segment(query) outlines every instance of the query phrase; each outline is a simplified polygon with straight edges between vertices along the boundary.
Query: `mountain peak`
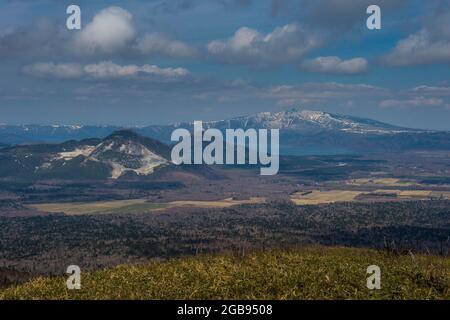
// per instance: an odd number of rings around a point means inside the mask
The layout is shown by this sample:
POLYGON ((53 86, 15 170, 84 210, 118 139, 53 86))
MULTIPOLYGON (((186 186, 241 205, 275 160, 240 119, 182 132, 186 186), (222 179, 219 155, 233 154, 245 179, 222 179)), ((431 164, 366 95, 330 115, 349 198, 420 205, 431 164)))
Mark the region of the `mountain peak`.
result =
POLYGON ((105 138, 105 140, 108 139, 119 138, 130 139, 134 139, 141 138, 141 136, 130 129, 121 129, 115 131, 105 138))
MULTIPOLYGON (((35 166, 30 173, 32 175, 48 177, 62 177, 107 178, 116 179, 126 174, 133 174, 139 176, 146 176, 153 173, 157 168, 171 164, 167 158, 170 151, 168 146, 150 138, 146 138, 130 130, 117 130, 104 139, 87 139, 79 141, 72 141, 56 145, 37 145, 33 150, 24 145, 25 150, 29 150, 28 157, 34 157, 33 163, 35 166)), ((11 161, 14 165, 15 153, 13 148, 11 161)))
POLYGON ((400 127, 369 119, 340 115, 318 110, 310 110, 299 107, 295 107, 287 110, 272 112, 261 112, 253 115, 235 118, 228 121, 216 121, 212 123, 215 126, 226 123, 233 127, 240 125, 244 128, 248 128, 291 129, 313 132, 325 131, 343 131, 356 134, 391 134, 405 132, 416 131, 409 129, 400 127))
POLYGON ((318 110, 313 110, 303 109, 299 107, 295 107, 284 111, 280 112, 286 115, 290 115, 295 114, 303 118, 312 120, 316 120, 320 118, 321 117, 329 117, 332 115, 331 114, 318 110))
POLYGON ((303 108, 299 106, 298 107, 294 107, 290 108, 283 112, 288 113, 325 113, 324 111, 316 110, 312 110, 303 108))

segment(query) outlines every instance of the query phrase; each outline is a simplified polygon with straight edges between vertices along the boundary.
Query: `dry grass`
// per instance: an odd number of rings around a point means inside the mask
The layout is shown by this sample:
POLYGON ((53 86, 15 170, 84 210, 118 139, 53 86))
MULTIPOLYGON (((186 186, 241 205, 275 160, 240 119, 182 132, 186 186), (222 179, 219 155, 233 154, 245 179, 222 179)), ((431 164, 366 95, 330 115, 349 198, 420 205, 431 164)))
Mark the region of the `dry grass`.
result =
POLYGON ((94 202, 62 203, 51 203, 30 205, 34 208, 40 211, 54 213, 60 213, 62 212, 69 215, 87 214, 107 212, 108 211, 133 205, 143 204, 147 203, 145 199, 134 199, 130 200, 101 201, 94 202))
POLYGON ((228 207, 236 205, 247 204, 254 204, 263 203, 266 201, 265 198, 255 197, 245 200, 236 200, 229 198, 223 200, 215 201, 175 201, 167 203, 169 207, 200 207, 221 208, 228 207))
POLYGON ((7 289, 0 293, 0 299, 450 299, 450 259, 431 256, 394 255, 371 250, 343 248, 305 248, 293 250, 279 250, 251 253, 242 257, 230 255, 210 255, 176 259, 165 262, 155 262, 138 265, 126 265, 81 275, 82 290, 67 290, 65 284, 66 278, 39 278, 20 286, 7 289), (366 288, 367 267, 374 264, 381 268, 381 290, 370 290, 366 288))
POLYGON ((426 190, 408 190, 406 191, 401 191, 399 195, 401 196, 399 197, 413 197, 411 198, 418 197, 426 197, 430 196, 431 192, 432 191, 426 190))
POLYGON ((354 201, 357 196, 363 193, 362 191, 352 191, 338 190, 334 190, 324 191, 316 190, 307 194, 297 193, 292 196, 291 199, 295 204, 300 205, 311 205, 328 203, 337 202, 341 202, 354 201))
POLYGON ((450 199, 450 192, 448 191, 432 191, 430 195, 431 196, 435 198, 441 198, 441 197, 445 199, 450 199))
POLYGON ((410 199, 419 198, 427 198, 430 196, 431 192, 430 190, 393 190, 379 189, 373 192, 378 193, 387 193, 396 194, 398 197, 410 199))
POLYGON ((392 199, 387 195, 391 194, 395 194, 398 200, 425 200, 433 198, 439 198, 450 199, 450 192, 446 191, 415 190, 381 189, 379 189, 372 191, 342 190, 315 190, 308 192, 297 192, 291 196, 291 200, 298 205, 313 205, 337 202, 366 201, 383 201, 387 199, 392 199), (379 194, 379 198, 375 199, 369 195, 379 194), (386 198, 383 197, 384 194, 386 198))
POLYGON ((388 187, 397 186, 409 186, 417 184, 418 183, 414 183, 411 181, 407 181, 401 180, 397 178, 359 178, 361 179, 356 179, 348 180, 346 184, 353 185, 361 186, 366 185, 373 185, 390 186, 388 187))

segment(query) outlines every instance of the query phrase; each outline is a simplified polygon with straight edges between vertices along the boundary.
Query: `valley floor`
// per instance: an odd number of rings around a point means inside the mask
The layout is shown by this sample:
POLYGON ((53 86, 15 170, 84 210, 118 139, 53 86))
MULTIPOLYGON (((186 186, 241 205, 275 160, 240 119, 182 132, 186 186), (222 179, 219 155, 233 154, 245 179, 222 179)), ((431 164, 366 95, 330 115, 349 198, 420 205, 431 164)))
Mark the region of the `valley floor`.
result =
POLYGON ((38 278, 19 286, 0 291, 0 299, 172 299, 450 299, 450 259, 428 255, 396 255, 382 251, 336 247, 307 247, 309 248, 259 251, 249 253, 212 255, 204 255, 174 259, 164 262, 154 262, 122 266, 81 274, 81 290, 66 290, 66 278, 61 277, 49 278, 38 278), (371 290, 367 289, 367 268, 371 265, 378 265, 381 270, 381 290, 371 290))

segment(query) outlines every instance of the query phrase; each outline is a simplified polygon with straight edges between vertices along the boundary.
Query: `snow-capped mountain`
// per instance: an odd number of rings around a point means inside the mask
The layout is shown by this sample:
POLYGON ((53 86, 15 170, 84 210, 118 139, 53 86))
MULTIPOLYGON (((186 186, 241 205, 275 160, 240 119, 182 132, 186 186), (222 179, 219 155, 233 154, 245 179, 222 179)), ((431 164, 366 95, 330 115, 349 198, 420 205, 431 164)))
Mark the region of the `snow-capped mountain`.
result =
POLYGON ((35 143, 44 142, 50 142, 55 143, 70 140, 78 140, 96 137, 104 137, 121 128, 114 126, 101 126, 65 125, 40 125, 36 124, 24 125, 14 125, 0 124, 0 143, 9 144, 35 143))
POLYGON ((111 178, 116 179, 128 172, 133 172, 138 175, 147 175, 153 173, 155 169, 160 166, 170 164, 167 158, 168 154, 167 147, 153 140, 143 138, 129 131, 118 131, 106 138, 101 143, 89 150, 87 157, 95 161, 99 161, 110 165, 112 168, 111 178))
POLYGON ((169 147, 155 140, 140 136, 130 131, 123 130, 115 132, 104 139, 89 139, 78 141, 70 141, 60 144, 46 144, 26 145, 6 148, 0 151, 0 177, 17 176, 23 176, 29 178, 52 178, 75 179, 82 178, 86 179, 109 178, 116 179, 127 174, 142 176, 150 175, 158 168, 169 165, 169 157, 170 151, 169 147))
POLYGON ((213 121, 205 123, 205 127, 226 128, 256 128, 279 129, 298 130, 303 132, 310 131, 340 131, 363 134, 391 134, 409 132, 417 132, 418 130, 409 129, 396 126, 373 120, 341 115, 333 114, 321 111, 304 110, 295 108, 287 111, 277 112, 263 112, 248 116, 234 118, 229 120, 213 121))

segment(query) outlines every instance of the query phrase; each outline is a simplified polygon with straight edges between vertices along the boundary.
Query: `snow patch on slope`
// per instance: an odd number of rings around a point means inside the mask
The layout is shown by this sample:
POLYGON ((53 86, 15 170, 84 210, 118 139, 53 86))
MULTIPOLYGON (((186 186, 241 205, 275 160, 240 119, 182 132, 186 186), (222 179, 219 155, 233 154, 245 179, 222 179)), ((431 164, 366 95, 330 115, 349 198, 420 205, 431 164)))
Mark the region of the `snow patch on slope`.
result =
POLYGON ((77 157, 81 155, 86 157, 90 157, 89 156, 95 148, 95 146, 83 146, 82 148, 78 148, 74 150, 66 152, 61 152, 57 154, 57 158, 59 159, 70 160, 77 157))
POLYGON ((133 172, 139 175, 148 175, 153 173, 156 167, 170 163, 169 161, 153 152, 141 144, 133 141, 128 141, 120 143, 113 141, 106 141, 94 146, 85 146, 79 147, 71 151, 63 152, 58 153, 53 160, 62 160, 68 161, 80 156, 82 156, 89 160, 105 163, 111 166, 112 170, 111 175, 111 179, 116 179, 128 172, 133 172))

